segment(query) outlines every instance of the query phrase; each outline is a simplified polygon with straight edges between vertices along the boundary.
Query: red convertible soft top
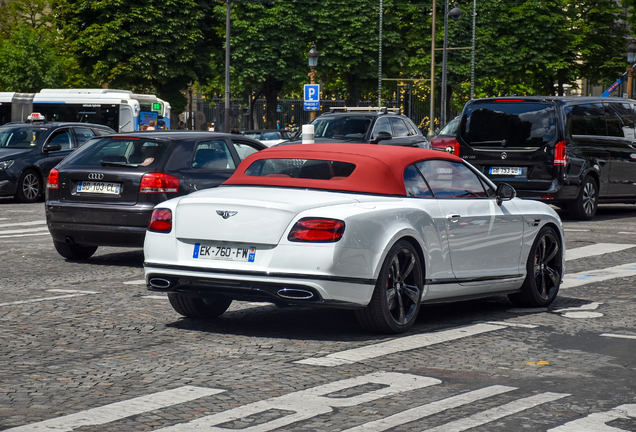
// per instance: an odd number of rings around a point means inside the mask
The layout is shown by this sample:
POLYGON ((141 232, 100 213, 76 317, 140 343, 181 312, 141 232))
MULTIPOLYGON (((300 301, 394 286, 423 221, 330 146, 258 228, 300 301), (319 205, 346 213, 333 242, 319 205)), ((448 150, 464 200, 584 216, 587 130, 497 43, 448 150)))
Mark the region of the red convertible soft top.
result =
POLYGON ((416 148, 366 144, 331 144, 303 144, 272 147, 253 154, 246 158, 224 185, 246 185, 292 187, 334 190, 389 195, 406 195, 403 174, 406 167, 421 160, 438 159, 461 162, 460 158, 442 151, 416 148), (347 177, 326 180, 272 176, 251 176, 244 173, 256 161, 268 159, 305 159, 346 162, 356 165, 355 170, 347 177))

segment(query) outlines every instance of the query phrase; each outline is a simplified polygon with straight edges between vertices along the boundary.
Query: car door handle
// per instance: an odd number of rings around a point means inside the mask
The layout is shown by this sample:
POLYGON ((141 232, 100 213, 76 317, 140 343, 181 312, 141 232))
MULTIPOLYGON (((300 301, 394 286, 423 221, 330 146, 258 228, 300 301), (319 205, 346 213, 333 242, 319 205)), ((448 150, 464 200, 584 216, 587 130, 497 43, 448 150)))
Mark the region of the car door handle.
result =
POLYGON ((461 216, 462 215, 456 214, 448 214, 446 218, 447 220, 453 222, 457 222, 461 216))

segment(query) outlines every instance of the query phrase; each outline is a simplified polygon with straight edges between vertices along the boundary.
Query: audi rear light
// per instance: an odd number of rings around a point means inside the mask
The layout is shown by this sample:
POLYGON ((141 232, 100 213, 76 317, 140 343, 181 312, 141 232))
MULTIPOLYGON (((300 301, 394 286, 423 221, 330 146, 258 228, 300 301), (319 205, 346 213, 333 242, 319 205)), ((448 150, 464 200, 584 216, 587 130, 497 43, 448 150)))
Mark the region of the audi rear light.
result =
POLYGON ((48 179, 47 182, 47 188, 50 189, 58 189, 59 187, 59 173, 57 169, 52 169, 49 173, 48 179))
POLYGON ((150 221, 148 227, 148 231, 160 233, 170 233, 172 228, 172 213, 170 209, 158 208, 153 210, 150 221))
POLYGON ((567 165, 568 160, 567 151, 567 145, 566 141, 562 141, 557 143, 555 147, 554 166, 563 166, 567 165))
POLYGON ((288 240, 294 242, 309 242, 322 243, 335 242, 339 241, 342 237, 345 229, 345 225, 344 221, 333 219, 308 217, 299 220, 291 230, 288 236, 288 240))
POLYGON ((147 173, 142 176, 139 192, 142 193, 179 193, 179 179, 171 175, 164 173, 147 173))

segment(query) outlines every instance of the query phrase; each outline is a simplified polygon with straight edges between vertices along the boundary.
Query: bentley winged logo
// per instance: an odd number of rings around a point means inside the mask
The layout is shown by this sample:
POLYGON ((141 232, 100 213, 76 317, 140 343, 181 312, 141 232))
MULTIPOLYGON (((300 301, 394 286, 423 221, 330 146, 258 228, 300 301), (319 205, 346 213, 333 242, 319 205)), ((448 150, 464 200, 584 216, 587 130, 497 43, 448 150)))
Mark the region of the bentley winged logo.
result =
POLYGON ((232 211, 216 210, 216 213, 224 219, 228 219, 228 218, 233 216, 237 214, 239 212, 235 211, 232 211))

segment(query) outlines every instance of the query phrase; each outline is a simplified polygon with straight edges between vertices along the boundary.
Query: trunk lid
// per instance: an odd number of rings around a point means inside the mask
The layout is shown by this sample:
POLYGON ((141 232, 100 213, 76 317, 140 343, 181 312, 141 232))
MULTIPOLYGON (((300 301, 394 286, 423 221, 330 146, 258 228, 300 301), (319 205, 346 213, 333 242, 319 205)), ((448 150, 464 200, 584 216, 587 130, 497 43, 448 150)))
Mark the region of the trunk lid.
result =
POLYGON ((295 189, 249 187, 221 187, 216 189, 194 193, 181 199, 178 205, 173 219, 177 238, 186 239, 274 245, 278 244, 282 236, 293 219, 301 212, 309 209, 358 202, 352 195, 330 192, 295 189))

